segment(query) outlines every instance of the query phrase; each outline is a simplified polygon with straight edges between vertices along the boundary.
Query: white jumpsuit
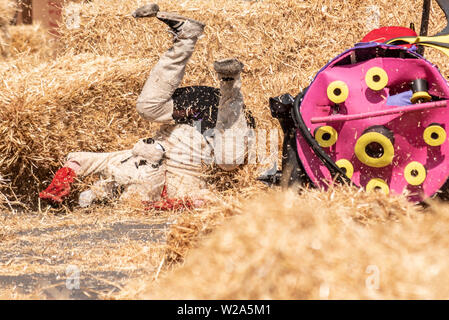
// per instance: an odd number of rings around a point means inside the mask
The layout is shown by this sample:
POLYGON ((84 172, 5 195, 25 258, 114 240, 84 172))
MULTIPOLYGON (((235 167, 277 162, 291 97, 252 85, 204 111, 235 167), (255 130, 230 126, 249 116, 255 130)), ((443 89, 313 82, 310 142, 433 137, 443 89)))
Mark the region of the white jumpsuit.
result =
POLYGON ((174 106, 172 95, 181 82, 185 72, 186 65, 194 50, 199 34, 190 31, 189 21, 186 21, 180 34, 176 37, 172 48, 165 52, 152 70, 137 101, 137 111, 145 119, 163 124, 153 137, 155 143, 145 143, 146 139, 142 139, 130 150, 107 153, 77 152, 68 154, 68 161, 77 162, 80 167, 77 171, 78 177, 100 172, 104 179, 94 184, 91 190, 97 199, 110 196, 114 185, 124 187, 123 197, 138 195, 143 200, 156 200, 160 197, 163 187, 167 186, 167 197, 180 197, 187 196, 200 199, 207 196, 208 191, 202 175, 203 163, 209 164, 214 161, 224 170, 232 170, 244 161, 246 150, 244 137, 250 134, 244 111, 240 75, 236 76, 235 81, 221 81, 220 86, 221 93, 216 128, 205 137, 196 127, 185 124, 176 124, 172 117, 174 106))

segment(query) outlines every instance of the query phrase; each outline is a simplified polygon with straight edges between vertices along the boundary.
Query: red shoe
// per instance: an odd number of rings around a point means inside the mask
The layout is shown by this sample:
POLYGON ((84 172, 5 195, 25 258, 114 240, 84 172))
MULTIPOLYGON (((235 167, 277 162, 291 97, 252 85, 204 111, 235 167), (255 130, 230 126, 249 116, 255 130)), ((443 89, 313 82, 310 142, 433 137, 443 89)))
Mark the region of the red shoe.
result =
POLYGON ((188 197, 181 199, 172 198, 168 198, 166 187, 165 185, 161 194, 161 200, 155 201, 145 201, 144 204, 146 205, 145 210, 149 210, 153 209, 165 211, 176 210, 181 210, 190 209, 194 208, 194 204, 192 200, 188 197))
POLYGON ((72 169, 67 167, 63 167, 57 171, 50 185, 43 191, 39 193, 39 198, 49 200, 57 203, 61 203, 65 197, 69 195, 71 189, 71 185, 73 182, 76 175, 75 171, 72 169))

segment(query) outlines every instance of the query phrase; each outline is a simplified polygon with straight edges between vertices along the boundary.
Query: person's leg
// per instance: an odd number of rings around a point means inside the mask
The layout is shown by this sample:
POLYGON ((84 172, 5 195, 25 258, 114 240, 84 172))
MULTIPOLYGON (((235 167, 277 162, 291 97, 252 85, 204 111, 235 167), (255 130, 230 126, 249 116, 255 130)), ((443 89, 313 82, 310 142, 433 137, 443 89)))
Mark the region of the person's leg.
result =
POLYGON ((113 165, 117 165, 121 162, 125 161, 133 155, 132 149, 106 153, 82 152, 74 152, 68 154, 66 164, 65 162, 64 167, 70 167, 75 171, 76 175, 82 177, 90 175, 94 173, 101 173, 105 171, 109 166, 113 165))
POLYGON ((221 96, 218 110, 215 139, 214 138, 215 159, 218 166, 224 170, 230 171, 238 167, 238 165, 243 164, 247 151, 249 135, 249 125, 246 117, 243 96, 241 92, 241 88, 242 84, 240 75, 244 65, 236 59, 225 59, 214 62, 214 68, 220 81, 220 88, 221 96))
POLYGON ((40 192, 39 197, 42 199, 49 200, 53 202, 60 203, 70 194, 71 186, 77 176, 86 176, 95 173, 102 173, 111 165, 120 163, 128 158, 132 157, 132 150, 121 151, 108 153, 79 152, 71 153, 69 154, 65 163, 56 173, 51 183, 44 191, 40 192))
POLYGON ((160 196, 165 180, 163 160, 165 152, 161 141, 154 140, 153 138, 140 139, 134 146, 133 149, 122 152, 106 154, 97 154, 93 156, 85 153, 76 153, 69 155, 69 159, 64 166, 73 168, 80 175, 87 175, 96 172, 101 172, 105 179, 102 179, 94 183, 91 188, 85 191, 80 194, 79 203, 80 207, 88 207, 93 201, 111 198, 116 195, 116 190, 122 190, 121 199, 128 198, 134 199, 139 198, 145 201, 151 200, 155 197, 160 196))
POLYGON ((87 175, 93 172, 101 172, 106 179, 98 181, 89 189, 80 194, 79 204, 83 207, 89 206, 95 200, 110 198, 115 194, 114 190, 117 190, 119 186, 123 191, 121 198, 140 198, 146 201, 160 195, 165 181, 163 160, 165 152, 162 142, 151 138, 146 138, 138 141, 130 151, 108 154, 100 154, 100 156, 91 157, 83 153, 76 153, 69 156, 66 166, 77 166, 79 174, 87 175))
POLYGON ((151 71, 149 76, 138 98, 136 107, 139 114, 144 118, 152 121, 161 122, 171 122, 173 119, 173 103, 172 96, 174 92, 180 84, 184 75, 186 65, 194 50, 195 45, 198 39, 202 34, 205 26, 200 22, 177 15, 172 13, 158 12, 157 16, 160 20, 169 25, 175 36, 174 39, 173 47, 163 54, 159 61, 151 71))

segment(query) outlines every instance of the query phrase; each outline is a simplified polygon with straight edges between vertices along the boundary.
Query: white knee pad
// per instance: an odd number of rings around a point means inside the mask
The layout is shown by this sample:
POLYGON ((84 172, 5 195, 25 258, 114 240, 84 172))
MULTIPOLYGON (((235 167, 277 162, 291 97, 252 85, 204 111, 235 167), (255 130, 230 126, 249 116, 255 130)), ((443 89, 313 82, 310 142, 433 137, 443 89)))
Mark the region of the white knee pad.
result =
POLYGON ((154 166, 159 165, 165 154, 165 150, 161 142, 155 140, 151 138, 145 138, 147 139, 142 139, 137 142, 134 146, 132 152, 134 156, 143 158, 149 162, 149 164, 154 166))

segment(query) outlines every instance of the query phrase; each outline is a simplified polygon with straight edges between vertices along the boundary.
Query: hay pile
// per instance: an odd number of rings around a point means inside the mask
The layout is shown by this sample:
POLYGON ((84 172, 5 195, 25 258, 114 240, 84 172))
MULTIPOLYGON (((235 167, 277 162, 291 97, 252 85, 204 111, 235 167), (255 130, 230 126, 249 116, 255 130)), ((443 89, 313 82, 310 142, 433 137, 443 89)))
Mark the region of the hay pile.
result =
POLYGON ((16 1, 12 0, 0 0, 0 16, 9 22, 13 17, 15 12, 16 6, 16 1))
POLYGON ((384 299, 445 299, 449 298, 448 281, 445 270, 449 267, 449 241, 446 234, 449 224, 449 206, 435 203, 432 210, 424 210, 410 206, 404 198, 387 198, 382 195, 371 195, 346 188, 340 188, 326 192, 312 191, 301 196, 290 193, 261 194, 256 199, 243 203, 241 215, 234 217, 213 233, 200 246, 189 254, 183 266, 164 274, 157 283, 140 281, 129 285, 123 297, 131 297, 140 292, 139 298, 162 299, 384 299))
POLYGON ((23 59, 28 59, 27 64, 30 64, 29 58, 33 56, 35 60, 31 64, 39 63, 39 61, 47 61, 55 55, 54 48, 54 39, 52 39, 46 30, 38 24, 31 25, 20 25, 10 26, 9 31, 11 36, 10 51, 11 57, 17 60, 19 56, 23 59))
POLYGON ((129 135, 145 135, 145 124, 132 114, 135 94, 141 86, 142 70, 147 61, 143 60, 123 60, 119 58, 96 56, 89 54, 67 56, 52 63, 42 63, 28 72, 6 79, 0 87, 0 99, 8 108, 0 110, 0 126, 8 128, 0 133, 3 142, 0 146, 0 165, 6 176, 11 179, 19 194, 27 194, 31 197, 30 191, 36 193, 40 183, 50 176, 49 169, 58 167, 66 154, 71 150, 111 151, 115 149, 130 147, 135 139, 128 141, 129 135), (15 89, 8 91, 7 87, 15 89))
POLYGON ((204 237, 208 235, 225 221, 234 215, 244 213, 246 210, 244 206, 244 199, 252 199, 261 191, 268 188, 260 183, 255 184, 250 181, 246 182, 238 179, 237 183, 243 187, 233 190, 228 190, 217 194, 217 198, 213 203, 209 203, 207 208, 198 209, 193 212, 189 211, 178 213, 175 221, 168 232, 167 239, 167 244, 165 249, 164 268, 169 269, 172 267, 176 267, 178 263, 183 262, 185 258, 189 253, 204 237))
MULTIPOLYGON (((0 64, 0 74, 3 80, 0 85, 0 174, 11 179, 14 192, 25 204, 34 203, 38 190, 49 182, 44 180, 51 176, 68 152, 79 150, 92 151, 111 151, 130 147, 138 138, 150 134, 157 127, 139 119, 135 109, 136 98, 150 70, 162 52, 168 48, 171 40, 164 25, 155 19, 137 21, 130 16, 131 12, 142 3, 138 1, 94 1, 79 4, 79 28, 63 20, 58 41, 59 47, 56 58, 36 60, 27 64, 22 63, 21 55, 5 64, 0 64)), ((367 1, 353 0, 342 3, 328 0, 316 1, 204 1, 189 0, 181 2, 160 3, 163 10, 176 11, 207 23, 205 37, 201 39, 188 67, 183 85, 200 84, 217 86, 211 67, 215 59, 231 56, 237 56, 246 66, 243 78, 246 103, 255 116, 259 128, 270 129, 278 125, 269 115, 267 103, 269 97, 286 92, 296 93, 309 83, 309 79, 323 64, 343 50, 351 46, 369 30, 367 20, 372 13, 366 8, 375 4, 379 6, 381 25, 393 24, 402 25, 419 21, 421 1, 399 1, 394 7, 387 1, 367 1), (397 13, 396 6, 401 8, 401 15, 397 13)), ((432 30, 438 30, 441 19, 432 24, 432 30)))

